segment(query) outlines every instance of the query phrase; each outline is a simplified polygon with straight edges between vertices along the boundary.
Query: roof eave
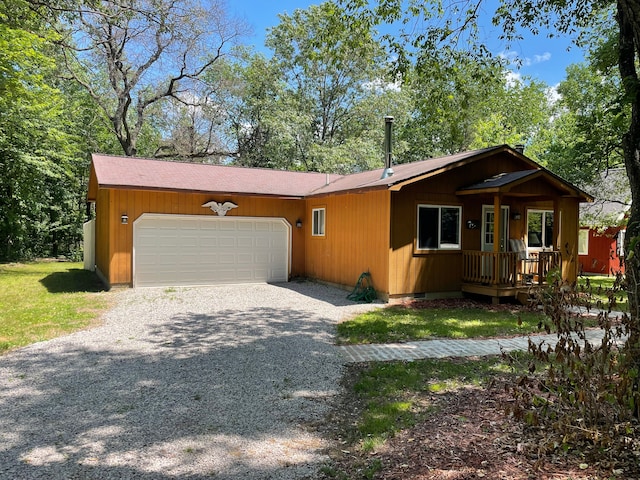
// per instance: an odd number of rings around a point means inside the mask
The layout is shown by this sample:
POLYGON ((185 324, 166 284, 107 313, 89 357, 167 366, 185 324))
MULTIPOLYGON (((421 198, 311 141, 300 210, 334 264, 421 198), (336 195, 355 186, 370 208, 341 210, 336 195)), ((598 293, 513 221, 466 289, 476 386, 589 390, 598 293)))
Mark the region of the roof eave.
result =
POLYGON ((319 192, 316 190, 304 196, 303 198, 315 198, 325 196, 340 194, 360 194, 365 193, 370 191, 381 190, 388 190, 390 186, 389 184, 385 185, 377 185, 369 186, 355 187, 347 189, 334 190, 323 192, 319 192))
POLYGON ((297 200, 304 199, 307 195, 296 195, 272 193, 260 192, 242 192, 223 190, 208 190, 192 189, 174 188, 152 187, 145 187, 132 185, 110 184, 98 185, 98 189, 106 189, 123 190, 123 189, 132 190, 162 192, 174 192, 195 193, 209 195, 243 196, 254 196, 297 200))

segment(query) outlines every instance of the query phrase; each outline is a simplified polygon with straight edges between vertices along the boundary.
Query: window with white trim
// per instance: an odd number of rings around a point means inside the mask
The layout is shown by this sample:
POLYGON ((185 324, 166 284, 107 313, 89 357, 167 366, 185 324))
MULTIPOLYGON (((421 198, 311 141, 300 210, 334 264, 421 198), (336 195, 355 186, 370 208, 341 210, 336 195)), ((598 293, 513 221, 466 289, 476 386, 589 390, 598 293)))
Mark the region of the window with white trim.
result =
POLYGON ((316 208, 312 210, 312 236, 325 236, 325 208, 316 208))
POLYGON ((578 239, 578 255, 588 255, 589 243, 589 229, 580 229, 578 239))
POLYGON ((616 236, 616 253, 618 257, 624 257, 624 244, 626 232, 626 229, 622 230, 620 230, 616 236))
POLYGON ((528 210, 527 215, 527 248, 540 249, 553 247, 553 236, 554 212, 547 210, 528 210))
POLYGON ((461 249, 461 219, 462 207, 454 206, 418 205, 417 240, 417 250, 445 249, 452 250, 461 249))

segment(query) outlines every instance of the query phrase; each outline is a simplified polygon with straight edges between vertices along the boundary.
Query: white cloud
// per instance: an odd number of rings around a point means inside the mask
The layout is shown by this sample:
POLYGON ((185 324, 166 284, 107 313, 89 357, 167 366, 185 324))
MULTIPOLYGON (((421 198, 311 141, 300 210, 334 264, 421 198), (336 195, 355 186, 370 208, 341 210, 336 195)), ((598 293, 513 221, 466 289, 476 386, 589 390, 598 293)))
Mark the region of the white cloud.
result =
POLYGON ((506 60, 509 64, 514 64, 518 62, 518 53, 514 51, 503 51, 498 54, 499 57, 506 60))
POLYGON ((520 57, 517 51, 504 51, 499 54, 499 57, 505 59, 509 65, 521 67, 527 67, 536 64, 545 62, 550 60, 552 56, 550 52, 545 52, 542 54, 537 54, 532 57, 520 57))
POLYGON ((534 63, 542 63, 550 60, 551 58, 551 54, 550 52, 546 52, 541 55, 535 55, 534 58, 534 63))
POLYGON ((558 91, 558 88, 559 84, 556 84, 556 85, 549 87, 545 90, 546 95, 548 104, 552 106, 558 102, 561 98, 561 96, 558 91))
POLYGON ((513 87, 521 83, 522 81, 522 75, 511 70, 506 70, 505 73, 506 84, 508 88, 513 87))
POLYGON ((390 82, 380 79, 375 79, 375 80, 368 82, 363 83, 362 86, 365 90, 369 90, 381 92, 384 91, 401 91, 401 81, 390 82))

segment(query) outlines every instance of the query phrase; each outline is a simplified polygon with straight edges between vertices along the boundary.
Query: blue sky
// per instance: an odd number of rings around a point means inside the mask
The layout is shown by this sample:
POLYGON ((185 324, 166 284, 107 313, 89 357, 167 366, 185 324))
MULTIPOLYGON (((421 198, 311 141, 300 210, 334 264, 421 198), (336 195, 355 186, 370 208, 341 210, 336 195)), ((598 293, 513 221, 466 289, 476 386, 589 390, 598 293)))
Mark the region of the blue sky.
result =
MULTIPOLYGON (((518 69, 514 68, 515 73, 532 77, 545 82, 550 86, 554 86, 565 78, 565 69, 570 64, 582 61, 584 54, 565 37, 548 38, 544 35, 535 36, 527 34, 524 39, 513 44, 508 49, 497 41, 498 32, 488 25, 485 36, 493 54, 503 54, 510 58, 518 57, 524 65, 518 69), (572 47, 567 51, 568 46, 572 47)), ((244 41, 253 45, 259 50, 264 48, 264 39, 267 29, 278 24, 278 13, 291 13, 298 8, 304 9, 313 4, 322 3, 316 0, 228 0, 229 13, 245 19, 253 27, 254 35, 244 41)))

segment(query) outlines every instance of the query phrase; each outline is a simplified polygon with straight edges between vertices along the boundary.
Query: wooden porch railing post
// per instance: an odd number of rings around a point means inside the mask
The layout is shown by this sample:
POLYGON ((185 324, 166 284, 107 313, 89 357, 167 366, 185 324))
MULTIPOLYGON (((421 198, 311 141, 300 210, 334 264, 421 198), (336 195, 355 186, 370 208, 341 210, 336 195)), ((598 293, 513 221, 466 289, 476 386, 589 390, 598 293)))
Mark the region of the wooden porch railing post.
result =
POLYGON ((463 251, 463 281, 467 282, 487 284, 494 286, 503 285, 509 285, 514 286, 518 283, 519 273, 531 273, 538 278, 534 281, 538 286, 545 283, 548 272, 552 269, 561 266, 560 252, 540 252, 536 253, 537 260, 535 270, 524 272, 519 270, 520 261, 516 252, 497 252, 471 251, 463 251))

